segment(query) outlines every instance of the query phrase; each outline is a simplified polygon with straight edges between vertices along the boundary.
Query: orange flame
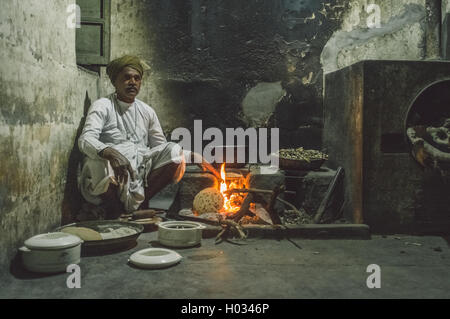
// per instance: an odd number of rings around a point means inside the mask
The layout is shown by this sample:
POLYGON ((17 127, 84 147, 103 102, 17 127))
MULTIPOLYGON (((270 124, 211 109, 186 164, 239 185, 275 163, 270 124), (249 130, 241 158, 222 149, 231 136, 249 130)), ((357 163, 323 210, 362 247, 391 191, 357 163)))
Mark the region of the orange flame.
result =
POLYGON ((227 213, 235 213, 239 210, 241 205, 242 199, 240 195, 236 193, 232 194, 227 194, 226 191, 230 189, 238 188, 240 186, 234 182, 227 183, 225 169, 225 162, 221 166, 220 173, 222 180, 220 186, 220 191, 224 199, 224 203, 223 207, 222 212, 227 213))
POLYGON ((224 192, 227 190, 226 179, 225 169, 225 165, 224 162, 221 166, 220 173, 222 179, 220 187, 220 192, 221 192, 223 196, 225 196, 224 192))

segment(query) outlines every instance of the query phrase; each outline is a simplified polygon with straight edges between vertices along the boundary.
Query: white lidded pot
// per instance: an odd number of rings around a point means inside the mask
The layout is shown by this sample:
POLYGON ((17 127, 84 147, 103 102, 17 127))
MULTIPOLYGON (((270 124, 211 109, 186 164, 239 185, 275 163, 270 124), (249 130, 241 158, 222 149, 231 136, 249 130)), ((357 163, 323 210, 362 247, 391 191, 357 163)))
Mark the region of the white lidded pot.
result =
POLYGON ((68 265, 73 264, 78 264, 80 261, 82 240, 77 236, 61 232, 53 232, 34 236, 26 240, 23 247, 18 248, 22 255, 22 260, 25 268, 33 272, 46 273, 65 272, 68 265))
POLYGON ((196 222, 186 221, 166 221, 158 224, 158 240, 162 245, 170 247, 190 247, 198 245, 201 241, 202 237, 202 230, 206 228, 205 226, 201 224, 196 222))

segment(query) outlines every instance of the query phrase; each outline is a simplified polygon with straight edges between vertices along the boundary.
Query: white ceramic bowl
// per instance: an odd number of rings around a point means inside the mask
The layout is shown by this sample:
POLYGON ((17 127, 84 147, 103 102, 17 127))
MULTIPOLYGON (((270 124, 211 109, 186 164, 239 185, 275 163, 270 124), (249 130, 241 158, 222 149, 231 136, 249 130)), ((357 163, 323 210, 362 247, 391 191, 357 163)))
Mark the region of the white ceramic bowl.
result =
POLYGON ((160 248, 147 248, 134 253, 130 257, 129 261, 136 266, 142 268, 151 269, 155 269, 168 267, 177 263, 183 258, 176 252, 168 249, 160 248))
POLYGON ((162 245, 170 247, 190 247, 198 245, 201 241, 202 237, 202 230, 207 227, 199 223, 188 221, 170 221, 159 223, 158 228, 158 240, 162 245))

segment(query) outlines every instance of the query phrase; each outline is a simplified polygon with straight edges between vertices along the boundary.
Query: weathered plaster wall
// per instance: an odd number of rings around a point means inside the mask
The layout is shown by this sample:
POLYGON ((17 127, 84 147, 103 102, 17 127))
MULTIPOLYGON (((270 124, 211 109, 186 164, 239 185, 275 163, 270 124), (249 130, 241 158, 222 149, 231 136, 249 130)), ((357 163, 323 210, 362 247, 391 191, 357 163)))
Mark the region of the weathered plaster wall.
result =
MULTIPOLYGON (((112 0, 112 59, 127 53, 135 54, 144 59, 152 68, 139 97, 155 107, 166 133, 177 127, 192 127, 194 119, 202 119, 204 127, 213 126, 221 128, 229 127, 268 126, 281 127, 281 146, 295 146, 320 147, 322 119, 322 68, 320 62, 320 54, 325 44, 340 24, 346 1, 340 0, 258 0, 242 1, 196 0, 136 1, 112 0), (254 101, 265 100, 265 115, 255 108, 259 105, 254 101), (261 115, 256 119, 250 116, 256 112, 261 115), (260 91, 261 86, 266 87, 267 91, 260 91)), ((110 92, 112 88, 104 78, 102 93, 110 92)))
POLYGON ((2 157, 0 164, 0 266, 5 266, 24 240, 33 235, 51 230, 61 222, 63 212, 68 213, 73 201, 75 174, 74 170, 68 170, 68 166, 75 166, 78 158, 77 151, 74 147, 75 140, 86 105, 98 97, 98 75, 78 69, 75 60, 75 30, 66 28, 67 5, 76 2, 72 0, 33 1, 29 0, 8 0, 2 2, 0 13, 0 151, 2 157))
POLYGON ((345 13, 340 29, 336 31, 325 46, 321 56, 321 60, 325 74, 363 60, 389 60, 412 60, 435 59, 439 57, 439 17, 435 22, 436 14, 441 10, 437 7, 440 1, 430 0, 354 0, 349 3, 349 8, 345 13), (374 16, 375 11, 368 8, 371 3, 379 6, 381 19, 379 27, 368 27, 374 16))
MULTIPOLYGON (((424 59, 432 57, 434 28, 430 33, 429 5, 432 0, 383 0, 373 1, 381 6, 381 29, 368 29, 364 26, 367 15, 363 10, 357 22, 356 11, 367 3, 362 0, 349 1, 339 0, 188 0, 146 1, 112 0, 111 50, 113 58, 126 54, 137 54, 153 68, 147 74, 140 98, 156 108, 166 133, 177 127, 192 127, 193 119, 203 119, 204 127, 275 126, 281 129, 281 147, 290 146, 320 147, 323 117, 323 71, 328 72, 366 58, 424 59)), ((0 251, 0 264, 5 263, 24 239, 37 233, 49 230, 61 222, 62 212, 69 212, 77 202, 74 173, 80 155, 74 145, 81 126, 84 113, 94 99, 113 91, 102 67, 100 82, 97 75, 78 68, 75 61, 75 31, 66 27, 66 7, 75 0, 55 1, 8 0, 1 3, 0 23, 0 151, 5 156, 0 163, 0 251)))
MULTIPOLYGON (((240 1, 198 0, 136 1, 112 0, 112 58, 126 53, 137 54, 153 68, 147 75, 140 98, 149 103, 158 111, 164 130, 169 134, 172 129, 180 126, 192 128, 193 119, 202 119, 205 127, 280 127, 281 147, 290 146, 320 147, 323 122, 323 73, 331 72, 364 59, 407 59, 418 60, 436 58, 439 54, 438 25, 432 20, 438 1, 432 0, 319 0, 260 0, 240 1), (367 23, 372 17, 373 12, 365 12, 369 4, 378 4, 380 9, 380 28, 368 28, 367 23), (260 108, 257 101, 264 101, 260 108)), ((104 80, 104 91, 111 91, 112 87, 104 80)))
MULTIPOLYGON (((135 55, 153 66, 153 58, 161 48, 155 47, 153 42, 155 37, 170 37, 169 31, 177 32, 174 25, 172 30, 166 30, 164 34, 157 34, 160 30, 149 30, 148 23, 152 16, 157 14, 156 12, 149 14, 149 7, 151 6, 148 1, 138 1, 112 0, 111 13, 111 60, 127 54, 135 55)), ((160 80, 164 75, 164 71, 155 72, 153 69, 146 71, 140 94, 138 98, 154 107, 162 123, 164 130, 168 133, 174 128, 187 125, 185 118, 189 116, 189 110, 183 109, 182 104, 178 101, 173 101, 173 97, 160 80)), ((106 73, 106 67, 102 67, 100 72, 101 74, 101 97, 115 91, 106 73)), ((170 1, 165 1, 160 3, 161 6, 168 6, 170 1)), ((183 2, 179 2, 173 5, 179 5, 183 2)), ((171 10, 177 9, 172 6, 171 10)), ((163 11, 160 15, 164 15, 163 11)), ((187 11, 184 15, 188 15, 187 11)))
POLYGON ((442 43, 441 44, 441 50, 442 58, 447 60, 450 59, 450 1, 448 0, 442 0, 442 8, 441 19, 442 23, 441 38, 442 43))

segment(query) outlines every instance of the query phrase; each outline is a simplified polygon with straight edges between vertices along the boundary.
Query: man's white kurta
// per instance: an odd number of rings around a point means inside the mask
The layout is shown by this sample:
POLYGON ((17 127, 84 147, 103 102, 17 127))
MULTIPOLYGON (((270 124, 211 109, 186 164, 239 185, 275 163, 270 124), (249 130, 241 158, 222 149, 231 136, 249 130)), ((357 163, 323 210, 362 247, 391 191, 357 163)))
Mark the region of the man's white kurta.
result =
POLYGON ((116 95, 112 94, 107 98, 100 99, 94 102, 88 112, 83 130, 78 142, 79 149, 86 155, 78 179, 80 190, 84 198, 89 202, 97 205, 101 203, 99 195, 106 192, 110 183, 118 184, 111 166, 108 161, 100 157, 98 153, 107 147, 113 147, 128 159, 135 173, 136 179, 132 182, 130 175, 126 185, 119 185, 119 196, 128 212, 135 211, 145 199, 144 188, 149 172, 172 162, 181 164, 175 181, 179 181, 184 174, 185 166, 184 156, 179 145, 166 140, 155 112, 149 105, 137 99, 131 104, 117 100, 116 95))

